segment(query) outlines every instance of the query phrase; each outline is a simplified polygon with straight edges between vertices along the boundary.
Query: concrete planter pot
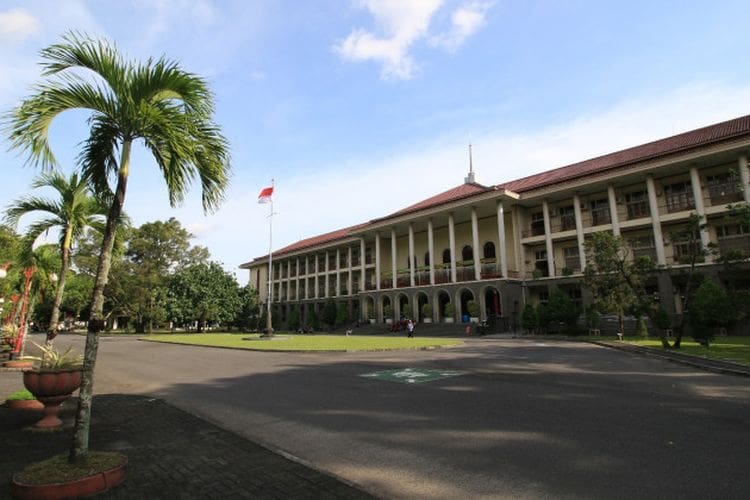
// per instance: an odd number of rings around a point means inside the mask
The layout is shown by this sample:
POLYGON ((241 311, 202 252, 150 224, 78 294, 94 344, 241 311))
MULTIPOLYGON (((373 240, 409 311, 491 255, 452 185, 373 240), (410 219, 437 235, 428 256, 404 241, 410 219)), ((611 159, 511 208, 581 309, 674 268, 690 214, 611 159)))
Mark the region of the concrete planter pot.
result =
POLYGON ((17 499, 61 499, 86 497, 104 492, 121 484, 125 480, 128 461, 124 456, 124 462, 120 465, 108 470, 93 473, 89 476, 80 479, 62 483, 36 484, 23 483, 16 474, 11 485, 11 495, 17 499))
POLYGON ((443 318, 444 323, 446 323, 450 324, 454 323, 454 318, 450 317, 447 317, 443 318))
POLYGON ((5 400, 5 406, 9 409, 13 410, 36 411, 40 411, 44 409, 44 404, 39 401, 35 399, 25 399, 23 400, 5 400))
POLYGON ((386 318, 385 321, 386 324, 391 324, 393 323, 393 319, 391 318, 386 318))
POLYGON ((423 318, 423 323, 427 324, 431 324, 432 322, 432 318, 423 318))
POLYGON ((44 417, 36 423, 35 427, 44 429, 55 428, 62 426, 62 421, 58 416, 62 404, 80 387, 83 373, 82 369, 72 369, 74 370, 44 371, 27 370, 23 374, 23 381, 26 389, 44 404, 44 417))

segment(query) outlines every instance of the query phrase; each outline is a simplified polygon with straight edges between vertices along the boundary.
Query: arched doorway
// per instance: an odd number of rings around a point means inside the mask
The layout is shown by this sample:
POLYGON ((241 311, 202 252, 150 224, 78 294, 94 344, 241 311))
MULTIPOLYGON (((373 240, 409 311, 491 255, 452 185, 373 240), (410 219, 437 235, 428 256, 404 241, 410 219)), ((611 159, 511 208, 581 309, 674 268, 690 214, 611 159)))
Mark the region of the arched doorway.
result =
MULTIPOLYGON (((424 322, 425 316, 422 310, 424 305, 429 303, 429 299, 426 293, 422 292, 419 292, 416 297, 416 310, 414 315, 420 322, 424 322)), ((430 319, 432 318, 432 315, 429 315, 430 319)))
POLYGON ((394 312, 392 303, 390 297, 384 295, 381 299, 381 309, 383 321, 386 323, 388 319, 393 320, 394 312))
POLYGON ((494 287, 487 287, 484 292, 484 303, 485 319, 498 318, 502 315, 501 304, 501 298, 499 290, 494 287))
POLYGON ((437 314, 438 318, 449 317, 453 319, 454 315, 449 315, 445 314, 445 309, 447 304, 451 303, 450 295, 446 291, 442 290, 438 292, 437 297, 438 310, 437 314))
POLYGON ((464 322, 468 322, 469 314, 468 309, 468 305, 469 301, 475 300, 474 294, 471 290, 467 289, 462 289, 460 292, 459 299, 460 309, 459 313, 460 319, 464 322))
POLYGON ((366 319, 370 320, 374 320, 377 316, 377 312, 375 308, 375 303, 373 297, 367 296, 364 301, 364 309, 363 314, 366 319))
POLYGON ((405 294, 398 294, 398 318, 409 316, 410 317, 414 317, 414 312, 409 306, 410 304, 408 296, 405 294))

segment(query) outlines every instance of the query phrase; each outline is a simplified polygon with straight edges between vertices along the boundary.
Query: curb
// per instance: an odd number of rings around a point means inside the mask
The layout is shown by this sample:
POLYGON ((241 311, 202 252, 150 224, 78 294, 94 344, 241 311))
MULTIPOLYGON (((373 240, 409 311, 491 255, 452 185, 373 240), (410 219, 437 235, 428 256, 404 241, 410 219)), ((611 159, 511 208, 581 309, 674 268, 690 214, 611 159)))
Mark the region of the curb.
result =
POLYGON ((593 341, 589 340, 588 342, 593 344, 626 352, 631 354, 659 359, 700 369, 706 371, 722 374, 747 377, 750 377, 750 367, 725 361, 715 360, 702 358, 677 352, 666 351, 649 347, 634 346, 630 344, 602 341, 593 341))

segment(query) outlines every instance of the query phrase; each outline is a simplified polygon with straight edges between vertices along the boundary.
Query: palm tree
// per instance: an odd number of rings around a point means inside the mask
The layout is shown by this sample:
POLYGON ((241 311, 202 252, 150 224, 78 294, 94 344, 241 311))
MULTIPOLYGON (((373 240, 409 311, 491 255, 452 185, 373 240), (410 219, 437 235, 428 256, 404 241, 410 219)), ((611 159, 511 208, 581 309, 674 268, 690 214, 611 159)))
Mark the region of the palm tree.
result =
POLYGON ((96 225, 106 217, 107 207, 101 199, 93 197, 85 180, 75 173, 68 178, 56 171, 39 175, 32 183, 32 189, 51 188, 58 194, 56 200, 34 196, 29 196, 14 200, 6 210, 6 222, 15 227, 23 216, 36 212, 47 214, 43 218, 33 223, 27 230, 25 241, 31 246, 41 234, 53 228, 60 229, 59 247, 60 253, 60 265, 59 280, 53 303, 47 338, 49 342, 56 336, 67 273, 70 265, 70 255, 72 244, 86 227, 96 225))
POLYGON ((123 208, 131 165, 131 151, 133 144, 140 141, 152 154, 165 180, 171 206, 180 204, 188 187, 197 177, 201 185, 204 211, 213 211, 223 199, 229 176, 229 160, 228 143, 212 120, 214 107, 212 95, 205 80, 181 69, 176 63, 163 58, 136 63, 125 60, 112 43, 69 32, 61 42, 42 50, 44 83, 38 85, 33 94, 10 114, 8 129, 12 147, 27 150, 30 161, 44 168, 54 165, 55 160, 48 141, 49 126, 57 115, 72 108, 89 111, 90 136, 85 142, 78 159, 81 172, 98 193, 110 190, 110 181, 116 181, 104 233, 91 304, 91 315, 84 356, 84 375, 80 391, 74 442, 70 456, 71 461, 83 460, 88 452, 88 425, 90 416, 93 373, 98 345, 98 333, 103 327, 104 288, 107 283, 117 222, 123 208))

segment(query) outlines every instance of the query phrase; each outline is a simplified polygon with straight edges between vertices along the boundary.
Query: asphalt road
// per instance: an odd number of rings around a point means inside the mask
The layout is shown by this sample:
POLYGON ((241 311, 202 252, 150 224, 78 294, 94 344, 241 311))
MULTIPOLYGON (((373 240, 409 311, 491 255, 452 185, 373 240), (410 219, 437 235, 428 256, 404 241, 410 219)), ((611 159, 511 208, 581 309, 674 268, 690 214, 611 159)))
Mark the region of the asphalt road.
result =
POLYGON ((474 340, 459 348, 431 351, 325 354, 264 353, 150 343, 130 338, 101 338, 94 392, 154 395, 221 426, 343 478, 376 495, 388 498, 750 498, 750 379, 702 371, 584 343, 523 340, 474 340), (421 384, 396 383, 360 376, 367 373, 411 367, 462 371, 461 375, 421 384))

